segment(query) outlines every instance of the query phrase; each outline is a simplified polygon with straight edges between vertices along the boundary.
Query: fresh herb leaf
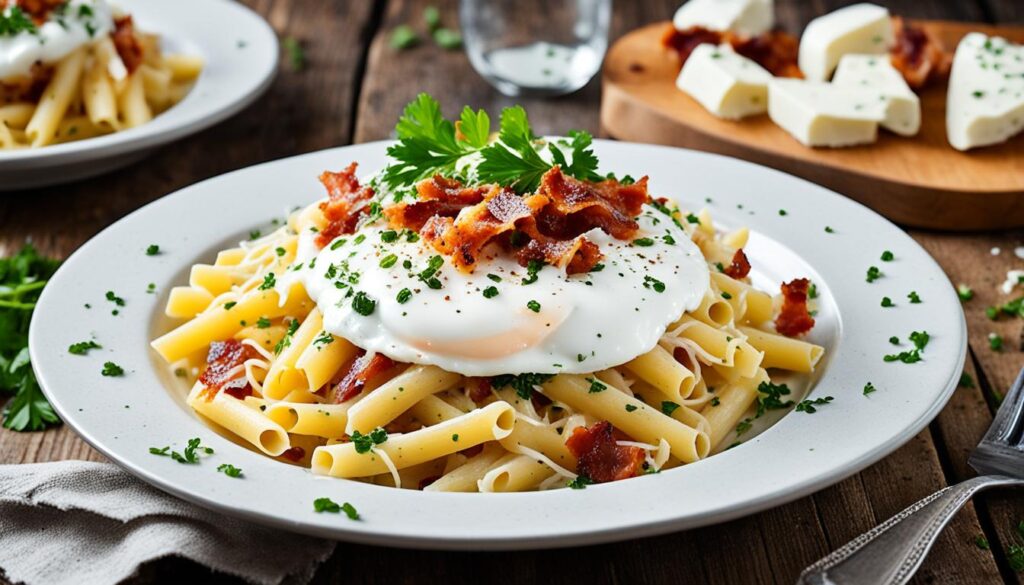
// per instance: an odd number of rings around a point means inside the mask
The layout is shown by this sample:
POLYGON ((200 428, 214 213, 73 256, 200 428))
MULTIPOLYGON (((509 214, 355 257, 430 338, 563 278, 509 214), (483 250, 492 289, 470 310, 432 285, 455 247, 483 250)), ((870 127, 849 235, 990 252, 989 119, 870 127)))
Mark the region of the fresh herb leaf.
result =
POLYGON ((587 380, 590 384, 588 391, 588 393, 599 393, 604 391, 607 389, 607 385, 595 378, 587 378, 587 380))
POLYGON ((462 35, 457 31, 446 28, 439 28, 433 31, 432 36, 435 43, 440 47, 446 50, 454 50, 459 49, 462 45, 462 35))
POLYGON ((217 471, 222 472, 226 475, 233 478, 238 478, 242 476, 242 470, 230 464, 225 463, 218 466, 217 471))
POLYGON ((389 45, 396 50, 403 50, 411 48, 419 44, 420 38, 410 26, 404 24, 394 27, 391 33, 389 40, 389 45))
POLYGON ((153 256, 159 254, 160 250, 160 245, 152 244, 147 247, 145 254, 149 256, 153 256))
POLYGON ((367 434, 363 434, 356 430, 351 436, 351 440, 357 453, 362 454, 369 452, 376 445, 380 445, 387 441, 388 437, 387 431, 380 426, 367 434))
POLYGON ((679 408, 680 404, 670 401, 662 401, 661 406, 661 411, 665 414, 671 416, 673 412, 679 408))
POLYGON ((826 405, 832 402, 834 398, 830 396, 823 397, 811 400, 804 400, 796 405, 795 411, 800 412, 804 412, 810 414, 817 412, 816 406, 826 405))
POLYGON ((590 478, 585 475, 580 474, 574 479, 567 483, 567 487, 574 489, 585 489, 585 487, 594 483, 590 478))
POLYGON ((76 355, 86 355, 90 349, 101 349, 101 346, 93 340, 88 341, 78 342, 70 345, 68 349, 69 353, 76 355))
POLYGON ((867 382, 869 383, 866 383, 863 389, 863 395, 866 396, 878 390, 877 389, 871 382, 867 382))
POLYGON ((112 377, 120 377, 124 375, 124 371, 122 367, 111 361, 108 361, 104 363, 101 373, 103 376, 112 377))
POLYGON ((495 390, 500 389, 506 386, 511 386, 519 397, 525 400, 529 400, 535 387, 543 384, 552 378, 554 374, 525 373, 516 375, 507 374, 491 377, 491 385, 495 390))
POLYGON ((292 70, 297 72, 305 69, 308 63, 307 56, 304 48, 299 40, 290 36, 284 39, 283 46, 287 54, 289 63, 292 70))

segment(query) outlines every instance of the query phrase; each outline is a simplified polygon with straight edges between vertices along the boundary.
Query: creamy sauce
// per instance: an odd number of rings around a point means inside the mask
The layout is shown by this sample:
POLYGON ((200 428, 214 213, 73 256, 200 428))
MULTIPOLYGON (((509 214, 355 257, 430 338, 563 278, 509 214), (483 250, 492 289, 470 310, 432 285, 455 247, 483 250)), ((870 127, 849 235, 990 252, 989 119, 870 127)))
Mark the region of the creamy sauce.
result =
POLYGON ((312 231, 301 234, 297 261, 303 266, 277 278, 277 290, 286 291, 295 280, 301 282, 324 316, 324 329, 368 351, 376 351, 402 362, 433 365, 468 376, 490 376, 508 373, 588 373, 620 365, 651 349, 670 324, 686 311, 697 307, 709 286, 708 264, 687 234, 662 213, 645 205, 637 238, 652 238, 653 246, 640 246, 615 239, 596 228, 585 235, 602 249, 604 270, 569 276, 557 267, 547 266, 536 273, 536 282, 523 284, 529 272, 496 246, 488 247, 472 274, 461 273, 446 260, 435 275, 442 287, 432 290, 419 276, 437 252, 422 240, 409 242, 404 234, 392 243, 382 242, 381 233, 389 229, 380 222, 365 227, 332 250, 332 244, 317 251, 312 231), (358 291, 376 303, 371 314, 363 315, 353 309, 352 299, 358 291), (394 254, 396 259, 390 268, 380 267, 383 260, 394 254), (405 303, 397 301, 404 288, 412 293, 405 303), (483 292, 492 286, 498 294, 488 299, 483 292))
POLYGON ((34 32, 22 31, 12 36, 0 36, 0 80, 10 80, 28 76, 34 63, 53 64, 83 45, 94 41, 111 32, 114 26, 112 6, 105 0, 71 0, 62 15, 51 13, 47 22, 37 27, 34 32))

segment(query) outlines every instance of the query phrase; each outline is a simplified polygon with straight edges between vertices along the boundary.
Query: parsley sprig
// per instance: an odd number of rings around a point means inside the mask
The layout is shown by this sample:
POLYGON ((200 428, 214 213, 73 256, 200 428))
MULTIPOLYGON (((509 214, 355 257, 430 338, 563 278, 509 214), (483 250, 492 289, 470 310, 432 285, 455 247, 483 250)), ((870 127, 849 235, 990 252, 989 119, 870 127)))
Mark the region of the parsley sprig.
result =
POLYGON ((398 143, 388 148, 388 155, 395 161, 383 171, 383 181, 392 189, 408 186, 436 174, 453 175, 458 162, 468 155, 479 153, 482 160, 476 170, 478 182, 494 183, 523 192, 535 190, 543 174, 555 165, 559 165, 565 173, 580 179, 597 181, 604 178, 597 173, 598 160, 591 149, 592 137, 587 132, 569 131, 569 139, 556 144, 543 142, 534 135, 525 110, 519 105, 503 109, 500 119, 498 141, 491 143, 491 119, 485 111, 464 107, 456 124, 443 118, 439 102, 428 94, 422 93, 407 105, 396 127, 398 143), (540 155, 546 150, 551 161, 540 155))
POLYGON ((0 258, 0 397, 9 394, 14 396, 7 404, 3 411, 3 427, 17 431, 37 431, 61 422, 43 395, 31 368, 28 350, 28 329, 33 310, 43 288, 58 266, 58 261, 41 256, 33 246, 27 244, 16 254, 8 258, 0 258))

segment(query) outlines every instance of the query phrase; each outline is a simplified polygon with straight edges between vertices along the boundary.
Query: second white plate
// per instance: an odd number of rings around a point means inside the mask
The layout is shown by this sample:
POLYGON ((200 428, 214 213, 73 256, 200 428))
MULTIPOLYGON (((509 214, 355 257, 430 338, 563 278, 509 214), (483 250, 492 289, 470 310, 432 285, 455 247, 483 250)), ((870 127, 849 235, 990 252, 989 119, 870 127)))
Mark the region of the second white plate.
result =
POLYGON ((150 350, 149 341, 168 327, 162 315, 166 290, 186 281, 190 265, 206 260, 293 207, 323 197, 317 174, 358 161, 366 173, 384 164, 386 142, 328 150, 251 167, 199 183, 146 206, 104 231, 71 256, 43 292, 30 331, 31 358, 41 385, 62 418, 90 444, 135 475, 191 502, 240 517, 314 535, 396 546, 465 549, 504 549, 578 545, 655 534, 723 521, 787 502, 832 484, 880 459, 914 436, 939 412, 958 382, 966 349, 966 327, 957 295, 938 265, 905 233, 867 208, 805 181, 763 167, 720 156, 664 147, 595 141, 602 171, 651 177, 651 193, 676 199, 691 210, 708 204, 716 220, 728 226, 749 225, 754 232, 746 249, 760 285, 776 290, 780 281, 806 275, 818 285, 820 308, 812 340, 826 346, 827 356, 815 376, 812 397, 833 396, 835 400, 812 414, 792 412, 762 434, 710 459, 657 474, 575 490, 512 494, 425 493, 313 476, 309 471, 265 458, 206 428, 183 403, 183 391, 150 350), (197 435, 217 453, 195 466, 148 454, 148 447, 170 445, 177 449, 197 435), (925 329, 932 337, 919 364, 884 363, 883 355, 908 349, 907 335, 925 329), (353 503, 364 517, 360 522, 313 511, 312 501, 320 496, 353 503), (85 357, 68 354, 67 347, 93 336, 104 348, 85 357), (126 367, 124 378, 104 378, 99 372, 107 359, 126 367), (221 462, 244 468, 244 479, 231 479, 214 471, 221 462), (105 291, 112 291, 128 300, 115 317, 105 291), (878 265, 885 275, 870 284, 864 276, 869 266, 878 265), (145 256, 147 245, 160 244, 161 255, 145 256), (883 295, 895 300, 893 309, 879 306, 883 295), (883 250, 893 251, 894 261, 880 261, 883 250), (923 300, 919 305, 907 301, 912 290, 923 300), (891 335, 904 340, 902 348, 889 344, 891 335), (147 294, 147 284, 154 283, 158 294, 147 294), (878 390, 864 396, 868 381, 878 390))
POLYGON ((118 4, 131 15, 138 30, 159 34, 164 51, 200 55, 204 61, 204 68, 194 87, 182 101, 149 122, 135 128, 99 137, 38 148, 15 150, 0 150, 0 191, 10 191, 69 182, 104 173, 137 161, 159 146, 199 131, 227 118, 251 103, 269 87, 277 68, 278 46, 276 34, 262 18, 241 4, 228 0, 119 0, 118 4))

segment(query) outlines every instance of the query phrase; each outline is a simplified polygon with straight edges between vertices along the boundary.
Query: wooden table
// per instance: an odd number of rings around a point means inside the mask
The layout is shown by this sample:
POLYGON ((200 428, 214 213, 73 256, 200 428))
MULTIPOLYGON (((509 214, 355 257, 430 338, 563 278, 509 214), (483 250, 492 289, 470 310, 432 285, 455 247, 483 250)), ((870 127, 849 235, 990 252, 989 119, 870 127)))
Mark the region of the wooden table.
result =
MULTIPOLYGON (((965 305, 971 339, 966 369, 978 385, 958 389, 947 407, 928 428, 888 458, 832 487, 779 508, 721 525, 653 538, 572 550, 474 554, 412 551, 343 544, 318 573, 315 582, 395 583, 513 583, 554 580, 584 583, 633 582, 791 583, 805 566, 923 496, 973 475, 965 460, 991 421, 993 405, 1023 364, 1020 320, 988 321, 984 307, 1006 301, 995 290, 1008 269, 1024 266, 1012 251, 1024 243, 1024 231, 954 235, 917 231, 911 233, 940 263, 954 283, 970 283, 977 297, 965 305), (1001 354, 989 349, 986 336, 996 330, 1010 342, 1001 354)), ((78 184, 0 196, 0 253, 12 253, 28 238, 47 253, 63 258, 100 230, 131 211, 167 193, 215 175, 265 161, 344 144, 389 138, 401 107, 422 90, 438 97, 451 117, 466 103, 495 112, 514 101, 499 95, 474 73, 463 53, 443 51, 429 44, 399 54, 388 47, 388 31, 402 22, 421 27, 422 0, 367 1, 247 0, 282 36, 298 38, 306 48, 310 66, 295 72, 283 54, 280 76, 267 94, 244 112, 211 130, 167 147, 141 164, 78 184)), ((982 495, 964 509, 943 534, 916 578, 921 583, 966 583, 1021 582, 1006 560, 1005 548, 1024 539, 1015 528, 1024 517, 1024 500, 1017 491, 982 495), (982 534, 992 544, 989 551, 974 544, 982 534)), ((0 464, 69 459, 103 460, 67 427, 40 433, 0 432, 0 464)), ((896 13, 912 17, 994 22, 1024 21, 1022 0, 902 0, 884 2, 896 13)), ((561 133, 574 127, 598 133, 599 84, 595 81, 574 95, 550 101, 522 100, 538 133, 561 133)), ((680 0, 617 0, 614 11, 613 38, 644 23, 669 19, 680 0)), ((209 572, 187 561, 169 558, 144 567, 136 583, 213 578, 209 572)), ((798 31, 809 18, 845 3, 834 0, 777 0, 778 20, 789 31, 798 31)), ((447 23, 456 24, 456 0, 435 1, 447 23)))

